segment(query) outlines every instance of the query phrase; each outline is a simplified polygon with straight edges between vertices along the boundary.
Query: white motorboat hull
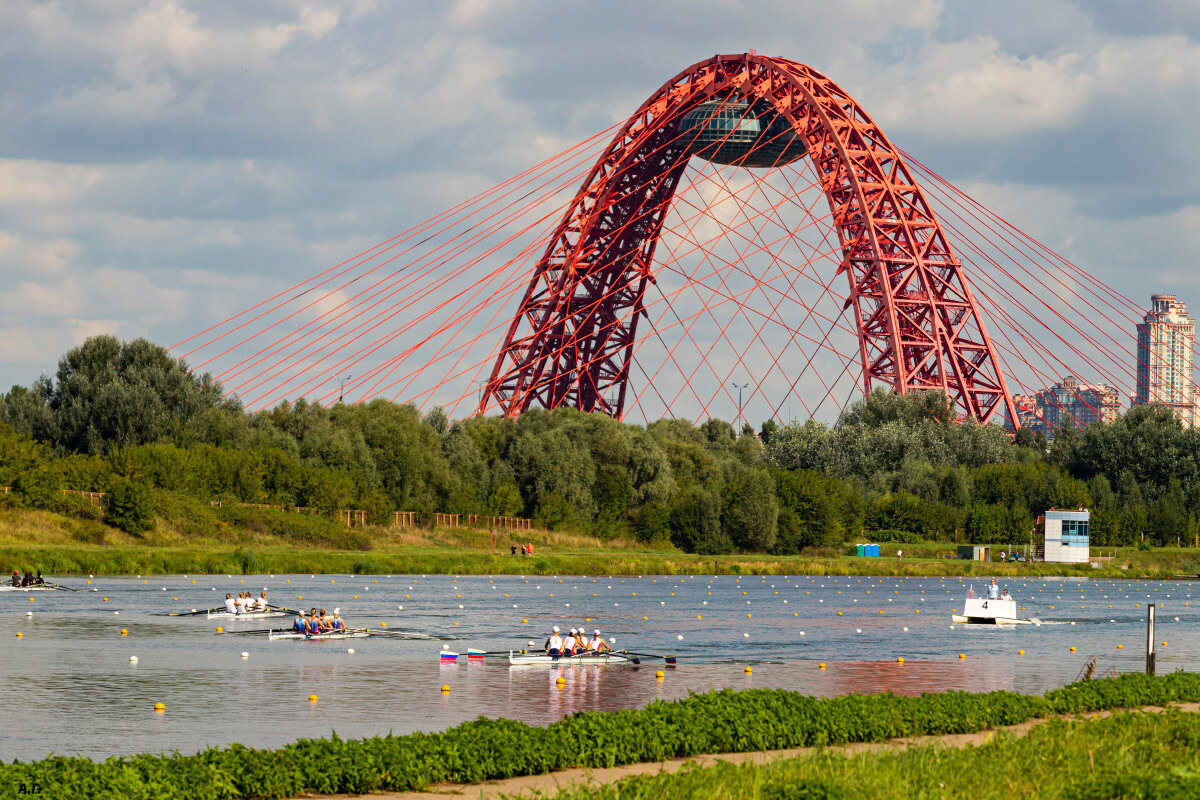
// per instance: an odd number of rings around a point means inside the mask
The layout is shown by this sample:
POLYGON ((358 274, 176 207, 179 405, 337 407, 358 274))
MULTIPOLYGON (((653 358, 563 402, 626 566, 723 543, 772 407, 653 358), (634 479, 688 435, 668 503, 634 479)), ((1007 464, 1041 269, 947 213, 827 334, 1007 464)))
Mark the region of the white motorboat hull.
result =
POLYGON ((976 624, 1006 626, 1029 624, 1040 625, 1041 621, 1037 619, 1025 618, 1017 616, 1017 607, 1015 599, 993 599, 968 597, 964 601, 963 613, 952 614, 952 621, 956 624, 976 624))
POLYGON ((576 655, 572 656, 552 656, 544 654, 535 654, 510 652, 508 659, 511 666, 554 666, 616 664, 629 663, 630 659, 626 656, 614 653, 576 655))

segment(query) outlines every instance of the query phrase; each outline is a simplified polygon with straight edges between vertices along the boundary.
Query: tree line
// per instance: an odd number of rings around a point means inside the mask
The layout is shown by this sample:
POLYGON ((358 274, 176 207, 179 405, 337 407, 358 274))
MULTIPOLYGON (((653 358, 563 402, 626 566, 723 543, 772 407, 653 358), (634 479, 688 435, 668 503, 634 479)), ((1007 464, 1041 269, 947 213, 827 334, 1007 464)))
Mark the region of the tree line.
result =
POLYGON ((178 516, 215 501, 366 510, 371 523, 388 524, 394 510, 533 517, 542 526, 714 554, 738 551, 784 554, 861 539, 904 541, 918 539, 1024 543, 1037 514, 1050 507, 1088 507, 1093 511, 1092 536, 1096 544, 1173 543, 1195 537, 1200 510, 1200 433, 1185 429, 1168 409, 1137 407, 1111 424, 1057 431, 1052 443, 1021 430, 1014 439, 998 426, 956 423, 944 394, 895 396, 881 391, 847 408, 833 425, 764 423, 758 431, 713 418, 700 423, 665 418, 642 427, 571 410, 531 411, 516 419, 483 416, 451 421, 439 407, 427 413, 383 400, 325 406, 301 400, 249 414, 207 375, 196 375, 153 342, 98 336, 64 354, 54 375, 0 395, 0 484, 14 487, 0 502, 83 514, 83 507, 58 489, 108 492, 104 513, 109 522, 135 534, 151 529, 157 517, 178 516))

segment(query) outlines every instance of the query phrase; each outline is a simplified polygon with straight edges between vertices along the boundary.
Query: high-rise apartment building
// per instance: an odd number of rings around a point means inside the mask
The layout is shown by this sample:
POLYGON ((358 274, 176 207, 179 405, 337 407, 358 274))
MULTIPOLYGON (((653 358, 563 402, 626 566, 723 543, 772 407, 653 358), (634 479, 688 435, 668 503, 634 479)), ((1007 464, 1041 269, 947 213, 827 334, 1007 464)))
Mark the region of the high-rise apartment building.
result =
POLYGON ((1067 376, 1064 380, 1033 395, 1027 396, 1013 396, 1021 425, 1035 432, 1041 431, 1051 438, 1055 429, 1066 420, 1076 427, 1081 428, 1096 422, 1112 423, 1120 412, 1119 390, 1104 384, 1082 384, 1073 376, 1067 376))
POLYGON ((1192 353, 1195 341, 1195 320, 1188 314, 1186 305, 1173 294, 1153 294, 1151 298, 1152 308, 1137 327, 1138 338, 1137 359, 1137 384, 1133 404, 1161 403, 1173 407, 1186 427, 1196 426, 1198 419, 1197 407, 1200 396, 1192 379, 1192 353))

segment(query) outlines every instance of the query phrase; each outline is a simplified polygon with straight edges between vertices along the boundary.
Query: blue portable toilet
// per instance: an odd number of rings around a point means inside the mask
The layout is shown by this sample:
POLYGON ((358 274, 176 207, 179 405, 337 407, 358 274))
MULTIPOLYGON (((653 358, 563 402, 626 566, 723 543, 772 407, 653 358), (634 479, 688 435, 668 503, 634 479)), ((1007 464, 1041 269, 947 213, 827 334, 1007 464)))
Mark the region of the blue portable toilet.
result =
POLYGON ((863 557, 866 555, 865 551, 868 545, 862 544, 856 544, 856 557, 863 557))
POLYGON ((878 544, 871 544, 866 547, 868 547, 868 551, 867 555, 871 557, 879 557, 880 553, 880 548, 878 544))

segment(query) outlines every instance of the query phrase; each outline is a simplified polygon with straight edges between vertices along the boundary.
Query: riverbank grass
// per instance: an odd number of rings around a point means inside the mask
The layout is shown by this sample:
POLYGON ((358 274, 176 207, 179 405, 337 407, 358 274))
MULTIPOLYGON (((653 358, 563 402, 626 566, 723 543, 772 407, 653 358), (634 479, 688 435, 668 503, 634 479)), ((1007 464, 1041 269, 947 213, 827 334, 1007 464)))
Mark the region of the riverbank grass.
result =
POLYGON ((1007 800, 1021 796, 1052 800, 1165 800, 1200 797, 1200 714, 1171 710, 1161 713, 1125 712, 1101 719, 1052 720, 1034 727, 1023 736, 1002 730, 979 745, 959 749, 936 743, 849 755, 837 749, 762 764, 721 762, 709 767, 685 768, 677 773, 639 776, 612 784, 573 789, 553 796, 554 800, 886 800, 897 798, 938 798, 942 800, 1007 800))

